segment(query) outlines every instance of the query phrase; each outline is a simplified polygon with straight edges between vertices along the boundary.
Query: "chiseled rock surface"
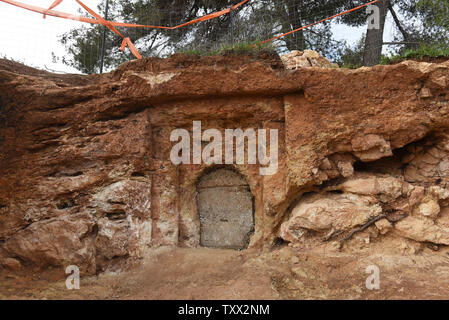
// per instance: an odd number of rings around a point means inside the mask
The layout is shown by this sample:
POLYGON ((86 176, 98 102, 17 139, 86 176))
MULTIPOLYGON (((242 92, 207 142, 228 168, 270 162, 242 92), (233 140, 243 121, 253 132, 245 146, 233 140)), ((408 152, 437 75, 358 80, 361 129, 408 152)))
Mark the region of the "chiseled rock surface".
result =
MULTIPOLYGON (((225 129, 250 128, 278 129, 279 135, 279 170, 271 176, 260 176, 258 165, 229 165, 245 179, 253 197, 254 209, 254 231, 249 240, 249 248, 270 247, 279 236, 281 225, 289 227, 284 240, 291 242, 312 241, 311 245, 320 245, 322 238, 314 240, 311 229, 323 230, 324 236, 338 228, 344 229, 328 241, 338 241, 372 217, 380 214, 388 216, 393 229, 378 238, 389 242, 393 237, 446 244, 449 179, 449 62, 436 64, 407 61, 394 65, 352 70, 332 68, 296 68, 296 64, 286 67, 279 56, 262 54, 259 58, 229 55, 212 57, 176 55, 169 59, 143 59, 125 64, 112 73, 101 75, 56 75, 0 59, 0 238, 0 265, 14 267, 10 259, 17 259, 23 267, 76 264, 85 272, 92 273, 120 263, 141 258, 148 247, 167 246, 195 247, 200 245, 201 223, 198 216, 197 181, 214 166, 205 164, 176 166, 170 160, 170 133, 180 127, 191 132, 193 120, 201 121, 203 130, 214 128, 224 133, 225 129)), ((312 65, 328 66, 327 62, 310 52, 293 54, 312 65)), ((380 222, 363 230, 372 237, 389 227, 380 222)))
POLYGON ((93 273, 97 270, 94 261, 95 254, 94 235, 94 225, 84 213, 79 215, 67 216, 59 217, 54 219, 39 221, 18 232, 6 242, 5 249, 24 260, 37 266, 42 267, 50 265, 78 265, 84 272, 93 273))
POLYGON ((409 217, 405 219, 396 223, 395 228, 399 233, 405 237, 421 242, 429 242, 437 244, 449 245, 449 228, 445 227, 441 227, 432 220, 428 218, 422 217, 409 217))
POLYGON ((380 159, 384 157, 393 156, 391 148, 390 143, 386 141, 383 137, 377 135, 371 134, 355 137, 351 142, 352 148, 355 152, 354 153, 359 159, 365 162, 368 161, 372 161, 380 159))
POLYGON ((374 197, 351 194, 319 194, 303 198, 299 204, 293 208, 291 215, 288 221, 281 225, 281 237, 287 241, 297 238, 298 233, 298 229, 302 231, 306 230, 319 231, 342 230, 347 230, 365 223, 370 219, 382 213, 382 209, 374 197))

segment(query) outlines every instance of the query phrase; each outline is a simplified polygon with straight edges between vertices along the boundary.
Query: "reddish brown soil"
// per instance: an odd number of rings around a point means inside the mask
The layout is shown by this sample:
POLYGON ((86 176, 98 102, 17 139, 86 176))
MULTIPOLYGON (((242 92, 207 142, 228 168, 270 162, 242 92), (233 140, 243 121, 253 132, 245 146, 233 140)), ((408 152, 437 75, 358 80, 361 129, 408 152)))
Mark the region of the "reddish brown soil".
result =
POLYGON ((62 270, 49 270, 43 273, 13 275, 2 272, 0 276, 0 299, 7 299, 449 299, 449 280, 445 275, 449 270, 449 257, 437 256, 424 252, 415 256, 393 256, 377 254, 356 256, 346 254, 316 253, 305 253, 289 247, 280 247, 272 252, 264 253, 252 250, 244 251, 205 249, 162 248, 152 251, 140 268, 129 272, 102 274, 98 276, 82 277, 80 290, 71 291, 66 289, 62 270), (365 271, 366 267, 373 264, 380 267, 380 290, 366 290, 365 282, 368 275, 365 271))

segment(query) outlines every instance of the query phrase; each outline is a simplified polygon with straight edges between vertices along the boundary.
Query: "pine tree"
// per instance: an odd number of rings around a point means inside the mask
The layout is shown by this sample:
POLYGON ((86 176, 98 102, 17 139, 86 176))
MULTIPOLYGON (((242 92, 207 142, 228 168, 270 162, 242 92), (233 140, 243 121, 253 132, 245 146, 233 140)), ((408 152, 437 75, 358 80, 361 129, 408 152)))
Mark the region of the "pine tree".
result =
MULTIPOLYGON (((293 30, 317 21, 356 5, 357 1, 353 0, 261 0, 249 2, 232 15, 233 37, 231 39, 231 15, 225 15, 216 19, 173 30, 118 28, 124 35, 131 37, 142 56, 166 56, 177 51, 185 49, 205 50, 216 49, 234 42, 255 42, 265 40, 273 36, 293 30)), ((130 2, 123 0, 110 0, 109 9, 109 20, 124 21, 137 24, 171 26, 177 25, 204 15, 231 7, 238 0, 139 0, 130 2)), ((63 35, 60 40, 66 47, 68 55, 61 58, 64 63, 86 73, 98 72, 100 63, 100 51, 103 30, 103 26, 82 26, 63 35)), ((330 58, 336 58, 338 50, 344 47, 344 43, 334 41, 330 23, 326 22, 289 35, 276 43, 280 51, 314 49, 330 58)), ((133 58, 130 54, 119 51, 121 38, 107 31, 105 61, 105 68, 112 68, 133 58)), ((104 13, 104 4, 100 4, 96 12, 104 13)))

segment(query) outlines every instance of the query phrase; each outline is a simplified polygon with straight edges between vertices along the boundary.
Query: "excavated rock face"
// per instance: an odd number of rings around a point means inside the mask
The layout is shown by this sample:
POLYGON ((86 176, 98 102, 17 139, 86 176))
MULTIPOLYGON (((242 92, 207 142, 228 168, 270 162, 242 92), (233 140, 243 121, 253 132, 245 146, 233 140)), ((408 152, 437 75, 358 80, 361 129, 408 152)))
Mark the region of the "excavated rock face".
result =
MULTIPOLYGON (((40 267, 78 265, 82 272, 92 273, 131 262, 143 256, 147 248, 165 245, 193 247, 202 245, 199 197, 205 195, 201 178, 217 169, 232 169, 242 180, 233 188, 250 193, 241 199, 250 199, 253 207, 241 200, 242 212, 253 218, 254 233, 251 220, 244 232, 249 235, 249 247, 270 246, 280 238, 294 246, 312 248, 324 245, 341 250, 360 250, 359 240, 368 247, 375 242, 388 248, 388 241, 403 241, 409 248, 429 243, 444 247, 449 243, 449 62, 434 64, 407 61, 396 65, 352 70, 314 67, 287 71, 279 57, 265 54, 257 59, 243 56, 198 57, 178 55, 166 60, 146 59, 127 63, 111 74, 88 76, 54 75, 0 59, 0 241, 0 261, 5 268, 16 269, 23 265, 40 267), (279 165, 274 175, 260 175, 260 164, 243 164, 218 166, 203 163, 174 165, 169 157, 174 143, 169 138, 174 129, 184 129, 192 135, 192 121, 201 121, 202 130, 216 129, 224 135, 226 129, 277 129, 279 138, 279 165)), ((229 199, 239 199, 239 195, 229 193, 229 199)))

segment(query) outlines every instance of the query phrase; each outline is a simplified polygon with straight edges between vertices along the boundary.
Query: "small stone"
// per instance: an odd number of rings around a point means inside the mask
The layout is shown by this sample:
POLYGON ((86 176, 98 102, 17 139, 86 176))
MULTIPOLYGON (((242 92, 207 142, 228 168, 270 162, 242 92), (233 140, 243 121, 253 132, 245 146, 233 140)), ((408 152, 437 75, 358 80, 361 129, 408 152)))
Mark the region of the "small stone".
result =
POLYGON ((393 155, 391 148, 390 142, 386 141, 383 137, 377 135, 371 134, 360 136, 355 138, 351 140, 352 150, 353 148, 354 153, 361 161, 365 162, 374 161, 380 159, 384 157, 388 157, 393 155))
POLYGON ((296 264, 300 262, 300 261, 299 257, 295 256, 293 256, 291 262, 292 260, 292 264, 296 264))
POLYGON ((449 198, 449 190, 438 186, 433 186, 429 188, 429 193, 435 196, 436 197, 440 200, 445 200, 449 198))
POLYGON ((420 98, 429 98, 433 96, 430 89, 425 87, 423 87, 420 92, 419 95, 420 98))
POLYGON ((340 172, 343 177, 349 177, 353 175, 354 174, 354 170, 353 165, 349 162, 345 162, 342 161, 338 162, 337 166, 340 172))
POLYGON ((437 200, 432 198, 431 198, 424 202, 423 202, 418 206, 417 211, 422 215, 428 217, 436 218, 441 210, 437 200))
POLYGON ((409 198, 409 202, 410 206, 414 206, 419 203, 421 202, 424 197, 425 193, 425 188, 420 186, 415 186, 413 190, 412 190, 409 198))
POLYGON ((432 78, 432 82, 436 85, 443 88, 447 87, 447 81, 445 76, 443 76, 436 78, 432 78))
POLYGON ((332 163, 330 162, 328 158, 324 158, 322 162, 321 161, 320 169, 325 170, 329 170, 333 169, 332 163))
POLYGON ((353 193, 365 195, 374 195, 378 193, 378 186, 377 179, 374 177, 370 177, 368 178, 361 178, 349 180, 342 184, 341 187, 343 191, 353 193))
POLYGON ((21 264, 17 259, 11 258, 7 258, 2 261, 2 265, 7 268, 13 271, 17 271, 21 269, 22 265, 21 264))
POLYGON ((389 232, 393 227, 391 223, 386 219, 385 218, 375 222, 375 225, 381 234, 383 235, 389 232))
POLYGON ((388 196, 388 198, 395 199, 401 196, 402 195, 403 183, 402 181, 394 177, 388 177, 384 178, 380 178, 376 180, 378 180, 379 192, 383 194, 388 196))

